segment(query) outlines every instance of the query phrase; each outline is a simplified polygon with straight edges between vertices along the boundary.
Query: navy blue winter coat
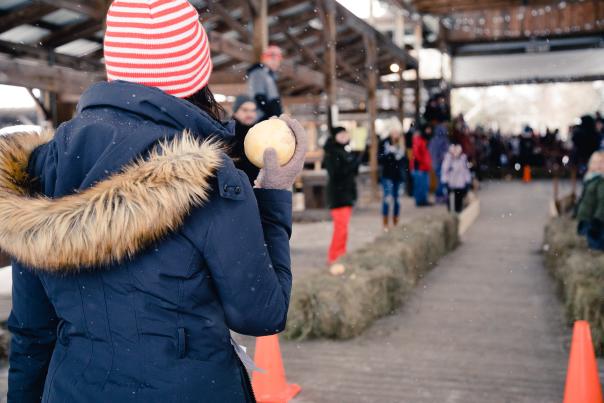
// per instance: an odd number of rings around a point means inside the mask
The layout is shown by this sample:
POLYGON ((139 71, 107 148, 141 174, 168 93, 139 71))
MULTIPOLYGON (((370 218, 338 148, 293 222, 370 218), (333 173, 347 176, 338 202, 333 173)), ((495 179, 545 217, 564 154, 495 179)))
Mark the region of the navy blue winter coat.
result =
POLYGON ((13 256, 13 309, 8 326, 12 333, 8 399, 9 403, 49 402, 144 402, 253 402, 248 378, 231 344, 230 330, 253 336, 276 334, 284 329, 291 290, 289 239, 291 228, 291 194, 286 191, 252 189, 246 176, 236 169, 217 144, 204 139, 230 137, 231 131, 191 104, 155 89, 128 83, 96 83, 82 97, 75 118, 61 126, 54 136, 23 134, 0 138, 0 246, 13 256))

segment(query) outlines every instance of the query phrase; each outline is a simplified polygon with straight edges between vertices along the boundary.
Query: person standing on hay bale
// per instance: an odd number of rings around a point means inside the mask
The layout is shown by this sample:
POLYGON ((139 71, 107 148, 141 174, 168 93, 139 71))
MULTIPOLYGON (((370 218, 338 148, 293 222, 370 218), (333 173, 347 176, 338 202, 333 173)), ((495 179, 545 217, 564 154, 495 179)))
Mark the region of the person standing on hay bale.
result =
POLYGON ((8 389, 8 403, 60 402, 247 403, 255 400, 244 362, 250 363, 242 348, 231 341, 230 330, 253 336, 273 335, 284 330, 289 304, 292 280, 289 241, 292 225, 292 195, 289 190, 303 166, 308 141, 303 128, 288 116, 281 117, 296 137, 296 151, 290 162, 280 167, 273 151, 264 154, 265 164, 253 189, 244 173, 236 169, 223 144, 233 138, 232 125, 220 123, 221 109, 207 86, 212 69, 210 45, 196 9, 186 0, 115 0, 109 8, 104 48, 108 81, 92 85, 81 97, 75 118, 59 127, 55 134, 19 134, 0 137, 0 247, 12 256, 13 306, 8 325, 12 335, 8 389))
POLYGON ((324 165, 328 173, 327 194, 327 204, 330 209, 333 222, 333 234, 328 253, 328 265, 332 266, 338 259, 346 253, 349 225, 353 207, 357 198, 356 178, 358 174, 360 163, 360 159, 351 152, 349 144, 351 139, 349 132, 344 127, 335 127, 324 147, 324 165))
POLYGON ((250 90, 250 94, 257 104, 259 121, 263 121, 275 116, 280 116, 283 112, 280 93, 277 82, 277 73, 282 63, 283 57, 282 50, 276 46, 270 46, 263 52, 261 63, 255 64, 248 70, 247 74, 250 90))
POLYGON ((392 130, 389 137, 380 144, 379 161, 381 168, 381 181, 383 192, 382 213, 384 231, 388 231, 390 227, 389 221, 391 206, 392 204, 392 226, 398 225, 400 214, 400 191, 404 176, 404 165, 406 161, 405 154, 404 143, 400 132, 396 130, 392 130))
POLYGON ((449 199, 448 208, 450 212, 461 213, 463 209, 464 200, 472 185, 472 176, 467 158, 460 144, 452 144, 449 148, 449 150, 445 156, 442 167, 441 176, 442 181, 448 190, 449 199))
POLYGON ((578 229, 579 234, 586 236, 590 248, 596 250, 604 251, 604 151, 600 151, 593 154, 589 162, 588 170, 584 178, 584 189, 578 205, 577 213, 578 229))

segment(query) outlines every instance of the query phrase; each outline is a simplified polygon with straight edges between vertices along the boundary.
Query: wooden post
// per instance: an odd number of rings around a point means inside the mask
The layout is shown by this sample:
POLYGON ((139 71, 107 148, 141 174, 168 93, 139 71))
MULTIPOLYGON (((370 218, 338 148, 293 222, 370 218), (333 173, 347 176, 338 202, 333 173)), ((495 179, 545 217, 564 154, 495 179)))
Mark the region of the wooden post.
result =
POLYGON ((371 174, 372 192, 374 198, 377 199, 379 194, 378 183, 378 140, 376 131, 377 109, 377 88, 378 80, 377 57, 377 46, 375 36, 365 35, 364 38, 366 54, 367 84, 367 108, 369 116, 370 155, 369 157, 371 174))
POLYGON ((268 0, 249 0, 253 16, 253 43, 254 57, 257 62, 261 62, 262 54, 268 46, 269 38, 268 13, 268 0))
POLYGON ((403 77, 404 65, 399 73, 399 85, 397 93, 398 97, 398 101, 397 105, 399 118, 402 124, 404 123, 405 115, 405 101, 404 97, 405 87, 405 82, 403 77))
POLYGON ((337 107, 337 89, 336 85, 337 81, 337 38, 336 15, 336 9, 334 0, 327 0, 319 3, 322 9, 324 27, 325 43, 325 87, 327 98, 327 109, 328 125, 330 132, 337 123, 336 109, 337 107))
POLYGON ((421 105, 422 85, 420 74, 420 57, 419 53, 422 46, 422 25, 421 20, 416 24, 415 29, 415 45, 417 64, 416 72, 415 101, 415 106, 416 124, 419 124, 421 117, 421 105))

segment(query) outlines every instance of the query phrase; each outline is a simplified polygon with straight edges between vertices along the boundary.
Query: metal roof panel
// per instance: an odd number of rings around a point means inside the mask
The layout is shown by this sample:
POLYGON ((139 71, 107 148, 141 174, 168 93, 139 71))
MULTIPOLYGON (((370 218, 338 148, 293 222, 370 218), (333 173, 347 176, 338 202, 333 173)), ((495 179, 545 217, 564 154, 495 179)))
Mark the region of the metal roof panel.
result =
POLYGON ((72 56, 81 57, 87 55, 96 51, 102 48, 102 45, 96 42, 84 39, 77 39, 77 40, 70 42, 55 49, 55 52, 72 56))
POLYGON ((16 43, 31 44, 35 44, 50 33, 50 30, 38 27, 24 24, 11 29, 1 34, 0 35, 0 40, 2 40, 16 43))
POLYGON ((41 21, 58 26, 64 26, 73 24, 85 21, 87 18, 84 14, 77 12, 69 10, 64 9, 60 9, 46 15, 41 21))

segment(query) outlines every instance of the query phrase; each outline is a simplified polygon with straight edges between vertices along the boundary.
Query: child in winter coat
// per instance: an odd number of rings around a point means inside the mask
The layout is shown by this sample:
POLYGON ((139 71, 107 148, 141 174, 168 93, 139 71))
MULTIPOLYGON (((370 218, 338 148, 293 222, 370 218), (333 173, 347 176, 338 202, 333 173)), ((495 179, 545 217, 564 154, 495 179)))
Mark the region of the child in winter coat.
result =
POLYGON ((345 254, 348 235, 348 229, 353 207, 357 198, 356 177, 359 169, 360 161, 350 150, 349 144, 350 140, 350 133, 344 127, 336 127, 324 147, 325 152, 324 165, 328 173, 327 196, 327 202, 330 209, 334 227, 333 235, 328 254, 328 265, 336 262, 338 258, 345 254))
POLYGON ((420 207, 431 206, 428 199, 429 187, 429 175, 432 168, 432 163, 431 156, 428 150, 428 146, 427 133, 417 130, 413 137, 413 157, 410 163, 410 168, 413 172, 414 194, 416 206, 420 207))
POLYGON ((600 151, 593 154, 589 162, 589 167, 584 179, 584 188, 582 196, 578 204, 577 216, 578 224, 578 232, 587 237, 588 243, 591 249, 604 251, 604 152, 600 151))
POLYGON ((471 186, 472 176, 468 164, 467 158, 463 151, 461 145, 454 144, 449 147, 449 150, 445 156, 442 167, 441 176, 443 184, 448 188, 449 200, 448 206, 449 210, 459 214, 463 209, 463 203, 466 195, 471 186))
POLYGON ((380 145, 379 160, 381 167, 381 182, 383 189, 383 200, 382 204, 383 226, 386 232, 389 228, 390 205, 392 204, 392 222, 394 227, 398 224, 400 213, 400 200, 399 195, 404 173, 404 165, 406 160, 402 137, 399 132, 393 131, 388 138, 383 141, 380 145))

